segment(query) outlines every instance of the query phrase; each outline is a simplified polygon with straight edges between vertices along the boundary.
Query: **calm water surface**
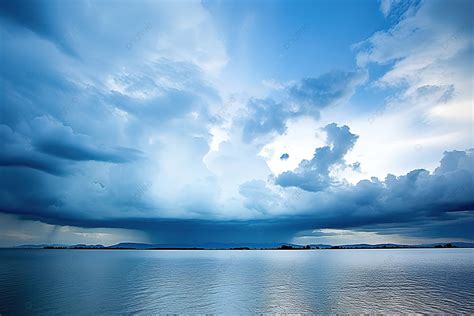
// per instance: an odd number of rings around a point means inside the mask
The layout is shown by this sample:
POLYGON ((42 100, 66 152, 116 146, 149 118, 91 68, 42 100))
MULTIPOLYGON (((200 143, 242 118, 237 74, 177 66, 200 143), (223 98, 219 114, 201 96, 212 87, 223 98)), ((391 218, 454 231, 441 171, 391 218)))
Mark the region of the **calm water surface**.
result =
POLYGON ((278 312, 299 313, 411 313, 415 312, 434 313, 474 313, 474 249, 402 249, 398 250, 321 250, 299 251, 147 251, 61 250, 0 250, 0 315, 48 313, 75 314, 120 313, 270 313, 278 312))

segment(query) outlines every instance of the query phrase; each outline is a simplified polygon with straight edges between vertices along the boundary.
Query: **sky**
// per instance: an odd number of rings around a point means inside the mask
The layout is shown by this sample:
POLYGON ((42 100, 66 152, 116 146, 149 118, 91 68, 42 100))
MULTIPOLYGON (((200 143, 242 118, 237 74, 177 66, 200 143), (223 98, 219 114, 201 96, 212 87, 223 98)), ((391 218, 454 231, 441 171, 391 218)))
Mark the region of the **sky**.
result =
POLYGON ((290 242, 299 244, 396 243, 415 243, 474 240, 474 151, 473 76, 474 2, 466 0, 399 1, 341 1, 219 1, 116 1, 0 0, 0 246, 47 243, 80 243, 109 245, 120 242, 195 244, 207 242, 242 243, 290 242))

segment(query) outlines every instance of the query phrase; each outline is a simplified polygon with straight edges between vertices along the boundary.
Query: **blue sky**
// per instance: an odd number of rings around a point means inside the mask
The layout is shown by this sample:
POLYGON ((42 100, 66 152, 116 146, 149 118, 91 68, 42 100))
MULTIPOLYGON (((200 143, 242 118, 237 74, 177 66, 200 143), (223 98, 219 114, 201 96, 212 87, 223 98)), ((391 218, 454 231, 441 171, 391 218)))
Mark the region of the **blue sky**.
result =
POLYGON ((143 1, 64 1, 21 0, 0 2, 1 71, 0 154, 0 246, 33 243, 112 243, 126 241, 163 243, 238 242, 353 243, 452 241, 473 241, 474 207, 473 55, 473 4, 469 1, 143 1))

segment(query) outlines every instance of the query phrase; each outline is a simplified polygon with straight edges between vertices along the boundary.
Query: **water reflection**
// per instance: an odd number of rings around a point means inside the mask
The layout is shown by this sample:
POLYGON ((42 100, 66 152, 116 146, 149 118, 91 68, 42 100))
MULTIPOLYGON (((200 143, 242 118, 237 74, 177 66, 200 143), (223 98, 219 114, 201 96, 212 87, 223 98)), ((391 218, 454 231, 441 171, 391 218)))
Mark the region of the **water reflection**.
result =
POLYGON ((0 250, 0 313, 135 313, 271 313, 280 312, 303 313, 412 313, 416 312, 437 313, 472 313, 474 309, 474 249, 400 249, 396 250, 336 250, 288 251, 157 251, 9 250, 0 250))

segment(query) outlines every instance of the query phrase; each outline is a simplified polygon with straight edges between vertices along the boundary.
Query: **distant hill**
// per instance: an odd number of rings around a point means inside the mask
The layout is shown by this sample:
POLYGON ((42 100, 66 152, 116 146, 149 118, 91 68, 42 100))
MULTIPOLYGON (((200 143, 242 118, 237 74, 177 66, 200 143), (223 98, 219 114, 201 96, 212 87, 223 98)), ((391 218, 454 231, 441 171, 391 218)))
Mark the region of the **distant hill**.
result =
POLYGON ((145 249, 150 248, 151 244, 141 243, 133 243, 123 242, 125 243, 121 243, 107 247, 108 248, 127 249, 145 249))
POLYGON ((277 248, 283 245, 291 245, 295 247, 303 248, 304 246, 285 243, 221 243, 211 242, 196 244, 158 244, 136 243, 129 243, 121 243, 107 247, 113 249, 197 249, 234 249, 238 248, 261 249, 270 249, 277 248))
POLYGON ((21 245, 13 247, 13 248, 24 249, 41 249, 47 247, 66 247, 69 245, 63 244, 24 244, 26 245, 21 245))
POLYGON ((14 247, 14 248, 19 249, 45 249, 43 248, 50 249, 99 249, 106 248, 105 246, 101 245, 94 245, 78 244, 74 245, 60 244, 33 244, 29 245, 22 245, 14 247))
MULTIPOLYGON (((451 242, 449 243, 458 248, 474 248, 474 243, 468 242, 451 242)), ((420 245, 426 247, 430 247, 443 246, 447 244, 448 243, 431 243, 433 244, 428 244, 420 245)))
POLYGON ((324 244, 310 244, 309 246, 313 249, 327 249, 332 247, 332 245, 324 244))
POLYGON ((368 249, 387 248, 403 248, 420 247, 418 246, 409 245, 397 244, 387 243, 385 244, 373 244, 375 245, 369 244, 358 244, 340 245, 339 247, 351 249, 352 248, 361 248, 368 249))
POLYGON ((224 249, 228 250, 235 249, 373 249, 408 248, 474 248, 474 243, 466 242, 432 243, 428 244, 408 245, 387 243, 383 244, 355 244, 339 245, 335 246, 327 244, 316 244, 302 245, 287 243, 218 243, 212 242, 197 244, 157 244, 141 243, 123 242, 111 246, 78 244, 73 245, 61 244, 29 244, 17 246, 12 248, 19 249, 131 249, 142 250, 165 249, 197 249, 201 250, 206 249, 224 249))
POLYGON ((345 249, 377 249, 400 248, 474 248, 474 243, 462 242, 450 242, 446 243, 442 243, 422 244, 415 245, 393 244, 389 243, 385 244, 354 244, 333 246, 330 248, 345 249))

